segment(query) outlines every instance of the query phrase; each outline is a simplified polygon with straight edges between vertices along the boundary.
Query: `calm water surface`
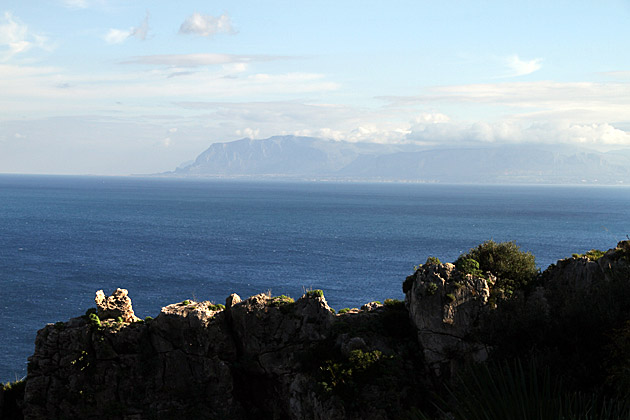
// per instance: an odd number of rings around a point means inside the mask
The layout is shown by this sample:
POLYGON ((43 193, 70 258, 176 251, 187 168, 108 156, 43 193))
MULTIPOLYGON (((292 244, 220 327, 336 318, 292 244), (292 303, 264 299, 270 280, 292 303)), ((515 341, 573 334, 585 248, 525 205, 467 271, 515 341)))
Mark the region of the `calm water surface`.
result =
POLYGON ((630 189, 625 187, 459 186, 404 184, 297 183, 116 178, 21 176, 1 175, 0 188, 0 382, 25 376, 27 357, 32 353, 36 331, 47 324, 83 314, 93 303, 94 292, 102 288, 109 294, 118 286, 129 290, 137 316, 157 316, 162 306, 187 299, 208 300, 220 303, 233 291, 244 297, 267 291, 299 297, 305 288, 322 288, 329 303, 336 310, 390 297, 402 299, 401 283, 415 265, 434 255, 447 262, 488 238, 498 241, 515 240, 523 249, 532 252, 542 268, 559 259, 594 248, 608 249, 630 234, 630 189))

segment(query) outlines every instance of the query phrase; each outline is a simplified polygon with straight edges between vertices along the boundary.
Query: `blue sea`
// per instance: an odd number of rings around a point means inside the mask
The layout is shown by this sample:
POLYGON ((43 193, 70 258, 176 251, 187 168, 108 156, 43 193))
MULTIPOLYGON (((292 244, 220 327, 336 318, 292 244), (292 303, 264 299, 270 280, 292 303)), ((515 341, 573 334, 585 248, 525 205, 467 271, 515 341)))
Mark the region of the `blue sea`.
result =
POLYGON ((356 307, 373 300, 404 297, 400 285, 416 264, 423 263, 428 256, 437 256, 443 261, 454 261, 458 255, 488 239, 499 241, 515 240, 523 250, 533 252, 541 269, 576 252, 584 252, 593 248, 608 249, 630 234, 630 187, 488 186, 383 183, 377 184, 314 182, 265 182, 139 178, 0 175, 0 381, 15 380, 25 376, 27 358, 33 351, 36 332, 45 325, 80 315, 93 305, 94 291, 101 289, 110 294, 116 287, 128 288, 137 316, 157 316, 162 306, 187 299, 221 302, 234 291, 244 298, 262 292, 300 297, 305 289, 323 289, 330 305, 335 308, 356 307))

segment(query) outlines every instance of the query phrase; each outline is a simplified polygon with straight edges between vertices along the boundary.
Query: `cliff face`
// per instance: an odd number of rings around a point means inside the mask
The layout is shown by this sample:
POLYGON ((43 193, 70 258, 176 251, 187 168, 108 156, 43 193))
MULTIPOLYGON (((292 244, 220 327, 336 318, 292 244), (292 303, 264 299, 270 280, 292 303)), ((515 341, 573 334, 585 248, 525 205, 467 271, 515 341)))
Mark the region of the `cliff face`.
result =
POLYGON ((490 292, 489 282, 493 283, 493 275, 486 278, 458 272, 453 264, 426 264, 410 277, 412 281, 410 288, 406 293, 406 301, 410 317, 417 330, 418 339, 421 344, 427 365, 437 377, 452 375, 457 367, 455 363, 461 359, 479 361, 487 360, 488 353, 485 345, 470 337, 471 333, 478 324, 481 314, 486 311, 490 292))
MULTIPOLYGON (((118 308, 100 304, 98 311, 104 318, 84 316, 62 324, 49 325, 38 332, 35 352, 30 361, 24 403, 25 419, 67 418, 86 419, 116 418, 135 419, 167 419, 184 417, 245 419, 254 418, 316 419, 347 418, 387 419, 386 404, 391 412, 401 412, 403 404, 414 400, 426 383, 420 375, 395 391, 401 393, 388 401, 370 400, 373 396, 391 392, 386 384, 370 384, 369 378, 363 383, 361 375, 381 371, 386 364, 398 369, 403 361, 412 370, 420 370, 422 365, 407 356, 409 342, 396 339, 395 334, 379 331, 379 325, 394 317, 396 322, 407 320, 402 305, 376 305, 359 313, 335 316, 319 293, 307 293, 297 301, 260 294, 243 301, 236 295, 229 296, 226 309, 208 302, 184 302, 166 306, 154 320, 125 323, 119 313, 126 313, 131 320, 134 316, 129 302, 123 301, 118 308), (362 407, 350 407, 343 398, 351 392, 358 401, 371 402, 362 407)), ((107 301, 113 302, 127 291, 119 289, 107 301)), ((104 302, 103 296, 97 292, 97 303, 104 302)))
MULTIPOLYGON (((119 289, 109 296, 97 291, 96 308, 65 323, 50 324, 38 332, 34 353, 30 360, 22 407, 25 419, 173 419, 188 416, 207 419, 391 419, 408 417, 415 407, 431 407, 431 390, 456 374, 464 362, 534 356, 572 381, 580 390, 608 382, 606 371, 616 372, 612 380, 629 382, 630 348, 613 354, 609 352, 611 338, 630 318, 630 241, 625 241, 596 260, 588 256, 569 258, 549 267, 528 290, 520 290, 507 300, 488 303, 496 279, 490 272, 477 275, 460 273, 453 264, 425 264, 404 282, 405 302, 387 300, 384 304, 373 302, 337 316, 328 306, 321 290, 309 292, 295 302, 286 296, 272 297, 263 293, 242 301, 235 293, 226 299, 226 305, 187 301, 166 306, 155 319, 139 320, 134 314, 126 290, 119 289)), ((8 413, 6 406, 0 399, 0 412, 8 413)))

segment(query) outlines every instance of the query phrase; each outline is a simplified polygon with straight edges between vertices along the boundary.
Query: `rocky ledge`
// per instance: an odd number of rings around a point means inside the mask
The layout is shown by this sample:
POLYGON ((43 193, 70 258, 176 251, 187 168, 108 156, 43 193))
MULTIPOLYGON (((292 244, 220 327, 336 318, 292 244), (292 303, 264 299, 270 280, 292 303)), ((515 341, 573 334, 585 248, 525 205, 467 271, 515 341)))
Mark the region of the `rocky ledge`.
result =
MULTIPOLYGON (((118 289, 110 296, 96 292, 96 307, 65 323, 49 324, 37 333, 34 355, 30 359, 21 409, 25 419, 176 419, 192 416, 205 419, 382 419, 409 418, 420 409, 434 407, 431 394, 468 363, 533 354, 551 364, 567 359, 566 373, 579 384, 580 372, 601 368, 597 357, 608 351, 611 331, 618 331, 630 317, 630 242, 626 240, 602 255, 573 256, 550 267, 527 286, 497 300, 496 286, 501 282, 492 272, 466 271, 451 263, 427 262, 404 282, 405 301, 374 302, 337 314, 329 307, 321 290, 309 291, 299 299, 261 294, 242 300, 236 293, 228 297, 225 304, 186 301, 165 306, 155 319, 137 319, 126 290, 118 289), (600 323, 582 320, 589 303, 600 308, 605 300, 609 306, 600 323), (587 344, 577 340, 561 341, 568 324, 585 334, 587 344), (594 354, 594 361, 571 362, 570 354, 594 354), (608 342, 593 349, 593 337, 607 337, 608 342)), ((618 367, 630 367, 630 346, 622 355, 618 367)), ((0 414, 3 409, 0 391, 0 414)))

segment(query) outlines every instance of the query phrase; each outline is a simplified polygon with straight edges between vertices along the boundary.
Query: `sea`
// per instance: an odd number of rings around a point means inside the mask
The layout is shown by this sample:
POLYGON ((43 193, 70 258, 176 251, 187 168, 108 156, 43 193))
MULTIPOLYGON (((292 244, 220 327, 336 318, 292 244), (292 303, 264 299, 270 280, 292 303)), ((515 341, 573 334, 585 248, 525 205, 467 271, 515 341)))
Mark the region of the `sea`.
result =
POLYGON ((94 304, 95 291, 102 289, 109 294, 119 287, 128 289, 137 316, 157 316, 163 306, 188 299, 221 303, 233 292, 244 298, 263 292, 299 298, 307 289, 322 289, 332 308, 357 307, 372 300, 403 299, 402 281, 431 255, 446 263, 486 240, 515 241, 523 250, 534 254, 541 270, 558 260, 593 249, 607 250, 630 235, 630 188, 622 186, 496 186, 393 183, 280 182, 274 181, 15 175, 0 175, 0 382, 13 381, 26 376, 27 358, 33 353, 36 333, 46 325, 81 315, 94 304))

